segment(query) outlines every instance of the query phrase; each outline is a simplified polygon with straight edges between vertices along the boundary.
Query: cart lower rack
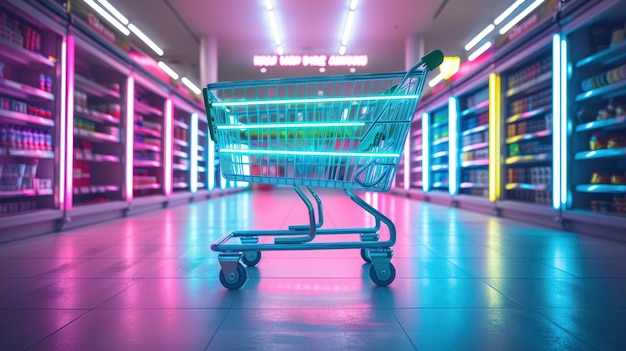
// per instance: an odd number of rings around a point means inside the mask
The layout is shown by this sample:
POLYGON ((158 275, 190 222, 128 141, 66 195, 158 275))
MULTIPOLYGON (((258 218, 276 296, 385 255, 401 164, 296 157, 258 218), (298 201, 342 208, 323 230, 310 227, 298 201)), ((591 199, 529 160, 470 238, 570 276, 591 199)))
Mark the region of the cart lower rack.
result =
POLYGON ((396 236, 395 226, 391 220, 357 196, 353 191, 389 192, 427 74, 443 62, 443 54, 438 49, 423 57, 421 61, 405 72, 300 78, 290 78, 209 84, 203 91, 211 139, 215 142, 223 177, 228 180, 291 186, 307 206, 309 223, 282 230, 253 230, 229 232, 212 244, 211 249, 218 252, 221 269, 219 276, 223 286, 230 289, 239 289, 248 278, 244 265, 254 266, 261 260, 261 251, 276 250, 360 249, 361 257, 371 265, 370 276, 375 284, 385 287, 395 279, 395 268, 391 262, 396 236), (375 218, 375 226, 368 228, 322 228, 324 224, 322 202, 313 187, 341 189, 359 206, 375 218), (356 241, 316 241, 318 235, 351 235, 359 235, 356 241), (382 222, 389 230, 388 240, 379 241, 379 230, 382 222), (259 243, 259 237, 274 237, 273 243, 259 243), (315 200, 315 207, 306 192, 315 200))

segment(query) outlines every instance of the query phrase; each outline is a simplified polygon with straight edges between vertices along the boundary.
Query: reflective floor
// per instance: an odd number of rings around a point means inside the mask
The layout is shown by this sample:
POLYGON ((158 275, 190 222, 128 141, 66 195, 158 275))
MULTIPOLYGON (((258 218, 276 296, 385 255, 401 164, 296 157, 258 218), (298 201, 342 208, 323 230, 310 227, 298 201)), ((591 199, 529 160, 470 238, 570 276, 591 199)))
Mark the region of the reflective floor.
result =
MULTIPOLYGON (((363 198, 393 219, 399 232, 393 260, 398 275, 390 287, 376 287, 369 278, 369 269, 356 250, 294 251, 264 252, 259 266, 246 268, 250 279, 239 291, 228 291, 219 283, 217 254, 208 249, 212 242, 227 231, 239 229, 277 229, 306 222, 305 207, 292 191, 249 192, 159 211, 56 234, 0 245, 0 350, 488 350, 626 350, 626 244, 536 227, 518 222, 415 201, 386 194, 362 194, 363 198)), ((341 193, 321 192, 328 227, 370 226, 374 222, 341 193)), ((345 240, 344 236, 326 240, 345 240)))

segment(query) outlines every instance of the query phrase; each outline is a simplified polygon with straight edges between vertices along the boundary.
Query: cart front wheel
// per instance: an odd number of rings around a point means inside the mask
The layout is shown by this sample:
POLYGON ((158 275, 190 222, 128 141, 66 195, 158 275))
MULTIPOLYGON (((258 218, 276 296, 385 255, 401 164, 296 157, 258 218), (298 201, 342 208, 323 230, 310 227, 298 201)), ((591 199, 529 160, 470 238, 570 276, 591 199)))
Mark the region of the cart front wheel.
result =
POLYGON ((383 272, 385 273, 383 278, 382 279, 377 275, 373 265, 370 268, 370 277, 375 284, 379 286, 386 286, 393 282, 395 278, 396 274, 396 272, 395 268, 392 263, 389 263, 389 269, 383 272))
POLYGON ((370 263, 372 262, 370 257, 369 256, 369 250, 367 249, 361 249, 360 252, 361 257, 366 263, 370 263))
POLYGON ((240 263, 237 263, 236 275, 234 272, 226 276, 222 270, 220 270, 219 278, 222 285, 226 288, 231 290, 235 290, 240 288, 246 282, 247 278, 247 273, 244 266, 240 263))
POLYGON ((256 266, 259 262, 261 259, 261 252, 259 251, 247 251, 249 252, 244 252, 242 259, 241 259, 244 264, 248 266, 256 266))

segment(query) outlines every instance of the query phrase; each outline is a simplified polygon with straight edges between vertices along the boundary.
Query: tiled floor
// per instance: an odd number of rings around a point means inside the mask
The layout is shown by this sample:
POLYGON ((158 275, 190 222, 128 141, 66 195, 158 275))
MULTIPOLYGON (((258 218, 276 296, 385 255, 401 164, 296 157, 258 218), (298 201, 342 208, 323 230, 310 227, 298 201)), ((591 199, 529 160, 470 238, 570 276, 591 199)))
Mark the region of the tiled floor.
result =
MULTIPOLYGON (((258 267, 247 267, 249 279, 240 291, 228 291, 219 283, 217 254, 209 250, 210 244, 223 233, 237 229, 276 229, 305 222, 304 207, 292 191, 249 192, 123 219, 71 231, 0 245, 0 350, 460 350, 626 350, 626 244, 535 227, 531 225, 382 194, 362 194, 365 199, 393 218, 399 232, 393 261, 398 277, 388 288, 376 287, 369 278, 369 265, 363 263, 357 250, 264 252, 258 267)), ((321 192, 328 227, 372 225, 373 221, 359 210, 341 193, 321 192)))

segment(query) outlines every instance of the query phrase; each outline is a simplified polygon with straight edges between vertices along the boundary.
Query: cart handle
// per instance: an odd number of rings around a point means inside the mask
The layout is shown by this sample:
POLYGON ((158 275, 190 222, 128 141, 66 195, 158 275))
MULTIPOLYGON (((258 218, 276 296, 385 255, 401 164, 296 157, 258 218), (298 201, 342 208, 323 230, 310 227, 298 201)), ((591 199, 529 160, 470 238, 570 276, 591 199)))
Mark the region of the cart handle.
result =
POLYGON ((214 127, 214 121, 211 112, 212 103, 209 99, 209 90, 205 87, 202 92, 204 100, 207 118, 208 128, 211 140, 212 139, 217 145, 217 142, 215 138, 215 133, 213 129, 214 127))

